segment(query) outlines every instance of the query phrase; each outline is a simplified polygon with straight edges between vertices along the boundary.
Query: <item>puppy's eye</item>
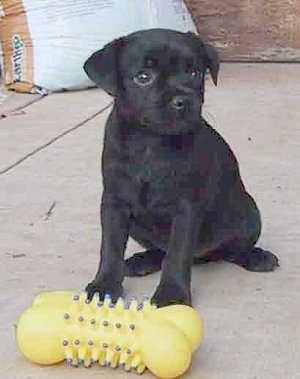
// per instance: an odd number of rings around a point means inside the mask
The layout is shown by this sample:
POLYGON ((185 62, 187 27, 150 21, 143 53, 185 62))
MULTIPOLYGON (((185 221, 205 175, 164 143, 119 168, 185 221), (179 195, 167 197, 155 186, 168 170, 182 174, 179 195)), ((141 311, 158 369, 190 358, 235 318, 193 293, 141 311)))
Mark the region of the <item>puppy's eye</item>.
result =
POLYGON ((141 86, 147 86, 153 83, 154 79, 153 78, 149 73, 145 71, 140 71, 133 79, 133 81, 137 84, 141 86))
POLYGON ((200 72, 199 70, 195 69, 190 69, 188 72, 189 76, 192 78, 196 78, 200 72))

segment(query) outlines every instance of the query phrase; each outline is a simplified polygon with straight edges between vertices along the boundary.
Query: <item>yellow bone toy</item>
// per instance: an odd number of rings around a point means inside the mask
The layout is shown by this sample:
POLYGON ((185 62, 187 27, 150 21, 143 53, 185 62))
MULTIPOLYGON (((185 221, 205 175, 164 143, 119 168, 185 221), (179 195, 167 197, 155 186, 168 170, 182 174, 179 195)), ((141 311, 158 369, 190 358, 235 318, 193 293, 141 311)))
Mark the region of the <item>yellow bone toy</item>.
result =
POLYGON ((133 367, 141 375, 147 367, 158 378, 175 378, 182 375, 190 366, 192 354, 198 347, 202 340, 203 332, 202 321, 199 315, 193 308, 182 305, 173 305, 157 309, 146 300, 140 305, 135 299, 126 307, 121 297, 114 306, 111 302, 110 296, 106 296, 103 302, 99 302, 99 298, 95 295, 91 303, 86 302, 86 294, 77 295, 73 292, 59 291, 40 294, 35 298, 33 304, 19 317, 16 333, 16 337, 19 348, 26 358, 38 364, 47 365, 55 364, 65 360, 72 365, 83 364, 88 367, 93 363, 115 367, 123 365, 128 372, 133 367))

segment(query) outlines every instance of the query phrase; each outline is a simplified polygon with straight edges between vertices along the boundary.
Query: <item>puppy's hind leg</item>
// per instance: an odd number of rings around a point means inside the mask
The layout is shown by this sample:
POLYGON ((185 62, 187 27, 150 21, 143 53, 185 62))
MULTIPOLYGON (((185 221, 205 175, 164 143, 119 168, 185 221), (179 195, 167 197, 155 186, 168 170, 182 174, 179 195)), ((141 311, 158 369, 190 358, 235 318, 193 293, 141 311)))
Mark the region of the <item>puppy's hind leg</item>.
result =
POLYGON ((239 235, 228 245, 224 247, 223 254, 223 259, 236 264, 244 268, 249 271, 258 272, 267 272, 274 271, 279 265, 279 259, 271 252, 255 246, 256 243, 260 235, 261 229, 261 223, 259 211, 256 207, 253 207, 249 213, 247 218, 241 223, 239 235))
POLYGON ((161 270, 163 260, 165 256, 165 252, 159 248, 154 245, 149 237, 149 233, 144 229, 140 228, 135 225, 130 231, 130 236, 134 239, 140 244, 148 250, 141 252, 135 254, 129 258, 125 260, 125 276, 129 277, 144 276, 154 273, 161 270))
POLYGON ((166 253, 161 250, 153 248, 155 249, 148 250, 138 253, 136 253, 125 261, 126 268, 125 269, 125 276, 130 277, 141 276, 145 276, 161 270, 163 259, 166 253))

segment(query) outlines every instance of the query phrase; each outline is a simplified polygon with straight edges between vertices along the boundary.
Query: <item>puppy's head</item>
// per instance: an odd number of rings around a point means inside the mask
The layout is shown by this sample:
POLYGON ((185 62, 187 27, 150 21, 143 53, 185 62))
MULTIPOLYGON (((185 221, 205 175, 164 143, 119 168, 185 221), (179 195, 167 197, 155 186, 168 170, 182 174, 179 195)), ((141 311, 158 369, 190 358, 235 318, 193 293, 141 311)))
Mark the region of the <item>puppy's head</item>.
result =
POLYGON ((205 72, 209 70, 214 83, 217 84, 219 65, 218 53, 212 46, 204 43, 194 33, 184 33, 163 29, 151 29, 137 32, 109 43, 103 49, 96 52, 85 62, 84 69, 92 81, 116 98, 116 105, 122 117, 130 119, 134 125, 140 125, 160 134, 177 134, 187 132, 198 123, 204 98, 205 72))

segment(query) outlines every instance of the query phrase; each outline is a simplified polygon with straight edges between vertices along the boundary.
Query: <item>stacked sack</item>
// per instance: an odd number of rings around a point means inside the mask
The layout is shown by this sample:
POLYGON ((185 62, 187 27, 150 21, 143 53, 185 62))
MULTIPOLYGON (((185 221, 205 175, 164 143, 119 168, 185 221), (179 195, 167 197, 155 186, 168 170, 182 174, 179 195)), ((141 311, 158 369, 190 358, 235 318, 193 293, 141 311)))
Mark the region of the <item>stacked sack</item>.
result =
POLYGON ((3 53, 2 72, 7 88, 21 92, 38 93, 86 88, 93 85, 88 78, 82 68, 84 62, 91 53, 101 48, 111 40, 141 29, 156 28, 167 28, 182 31, 197 31, 183 0, 49 0, 2 0, 0 7, 0 35, 3 53))

